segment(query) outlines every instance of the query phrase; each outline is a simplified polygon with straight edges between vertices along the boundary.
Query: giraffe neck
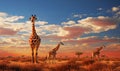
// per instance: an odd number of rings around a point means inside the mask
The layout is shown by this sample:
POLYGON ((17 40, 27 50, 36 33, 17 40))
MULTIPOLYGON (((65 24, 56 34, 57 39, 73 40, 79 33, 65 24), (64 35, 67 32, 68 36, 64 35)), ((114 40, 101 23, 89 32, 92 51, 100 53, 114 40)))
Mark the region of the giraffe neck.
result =
POLYGON ((100 47, 98 50, 99 53, 101 51, 103 47, 100 47))
POLYGON ((32 22, 32 35, 35 35, 36 34, 35 25, 34 24, 36 23, 32 22))
POLYGON ((60 45, 59 43, 56 47, 57 48, 52 49, 55 51, 57 51, 59 49, 60 45))

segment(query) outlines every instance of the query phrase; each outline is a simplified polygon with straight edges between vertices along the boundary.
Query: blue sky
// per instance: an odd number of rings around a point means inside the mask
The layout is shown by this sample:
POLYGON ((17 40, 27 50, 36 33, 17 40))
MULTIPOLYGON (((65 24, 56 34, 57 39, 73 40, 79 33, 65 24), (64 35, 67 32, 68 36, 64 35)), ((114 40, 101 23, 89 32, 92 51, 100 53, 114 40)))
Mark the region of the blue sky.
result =
MULTIPOLYGON (((6 12, 13 15, 24 15, 26 20, 27 20, 28 17, 32 14, 36 14, 39 18, 40 20, 44 20, 49 22, 52 23, 61 23, 62 21, 66 21, 66 19, 70 17, 74 14, 88 14, 88 16, 99 16, 95 13, 98 13, 97 9, 99 8, 103 8, 103 10, 107 10, 113 7, 114 6, 118 6, 120 3, 120 1, 118 0, 104 0, 106 1, 102 0, 74 0, 76 1, 72 0, 21 0, 17 1, 15 0, 11 0, 10 2, 7 0, 1 0, 0 3, 0 9, 2 12, 6 12)), ((104 13, 102 15, 108 16, 112 14, 108 14, 104 13)))
MULTIPOLYGON (((89 50, 107 43, 108 49, 114 45, 115 49, 120 45, 120 18, 120 0, 9 0, 11 1, 5 0, 0 0, 0 47, 7 47, 11 48, 12 47, 29 47, 27 42, 31 32, 31 25, 29 19, 29 18, 32 14, 36 14, 38 19, 36 22, 36 29, 39 36, 41 36, 42 40, 41 47, 47 47, 45 46, 52 48, 51 46, 56 44, 60 41, 62 41, 66 44, 61 52, 67 50, 72 51, 76 51, 80 49, 80 50, 84 51, 85 49, 89 50), (67 47, 71 46, 75 47, 77 47, 73 49, 67 47), (87 47, 85 48, 79 48, 81 47, 87 47)), ((14 51, 12 50, 6 50, 6 48, 1 48, 1 50, 8 51, 14 51)), ((44 49, 48 50, 50 49, 46 48, 44 49)), ((16 50, 18 49, 20 48, 16 48, 16 50)))

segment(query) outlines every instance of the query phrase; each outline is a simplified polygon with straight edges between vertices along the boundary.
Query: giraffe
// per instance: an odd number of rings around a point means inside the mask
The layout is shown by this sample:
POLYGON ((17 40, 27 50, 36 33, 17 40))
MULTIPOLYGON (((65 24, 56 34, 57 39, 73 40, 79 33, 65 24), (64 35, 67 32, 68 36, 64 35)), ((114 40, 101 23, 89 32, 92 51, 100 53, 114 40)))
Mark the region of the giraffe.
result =
POLYGON ((100 51, 104 48, 102 47, 106 47, 104 45, 98 48, 95 48, 97 49, 93 51, 92 54, 92 58, 96 57, 97 55, 98 59, 100 55, 100 51))
POLYGON ((36 15, 32 15, 30 18, 32 25, 32 33, 29 39, 29 43, 32 50, 32 62, 34 63, 38 63, 38 56, 37 58, 38 54, 38 49, 40 45, 41 41, 40 37, 37 35, 35 28, 35 20, 37 20, 36 15))
POLYGON ((59 42, 58 45, 49 52, 49 58, 53 59, 57 58, 56 57, 57 52, 60 47, 60 45, 65 45, 61 42, 59 42))

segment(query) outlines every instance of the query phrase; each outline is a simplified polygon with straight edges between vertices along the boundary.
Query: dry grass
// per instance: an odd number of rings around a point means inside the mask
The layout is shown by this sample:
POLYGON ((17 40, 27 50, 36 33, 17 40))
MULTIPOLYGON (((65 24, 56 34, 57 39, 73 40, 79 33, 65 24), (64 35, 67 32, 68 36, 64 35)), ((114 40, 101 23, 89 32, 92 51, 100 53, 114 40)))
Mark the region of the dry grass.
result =
POLYGON ((112 68, 108 65, 104 63, 98 62, 97 62, 93 64, 88 66, 88 70, 91 71, 112 71, 112 68))
POLYGON ((39 65, 37 64, 38 65, 32 64, 24 64, 26 65, 19 64, 10 64, 0 63, 0 70, 5 71, 5 70, 12 71, 44 71, 41 69, 45 68, 41 65, 39 65))
POLYGON ((87 65, 92 64, 96 61, 91 59, 87 59, 82 61, 82 65, 87 65))
POLYGON ((0 59, 0 71, 120 71, 120 59, 113 59, 109 60, 111 59, 107 60, 109 61, 105 60, 96 61, 89 58, 79 59, 74 59, 76 58, 64 60, 64 59, 62 60, 61 58, 59 61, 59 59, 54 63, 53 64, 49 63, 45 63, 43 58, 39 58, 39 62, 41 63, 37 64, 32 64, 31 62, 31 58, 29 57, 6 57, 8 58, 3 57, 1 58, 0 59))
POLYGON ((13 64, 15 65, 9 65, 9 69, 11 70, 20 71, 42 71, 42 66, 40 65, 35 65, 31 64, 21 65, 13 64))
POLYGON ((65 64, 62 65, 52 69, 54 70, 52 71, 71 71, 69 70, 79 71, 80 69, 79 65, 80 67, 80 65, 73 60, 71 60, 65 64))

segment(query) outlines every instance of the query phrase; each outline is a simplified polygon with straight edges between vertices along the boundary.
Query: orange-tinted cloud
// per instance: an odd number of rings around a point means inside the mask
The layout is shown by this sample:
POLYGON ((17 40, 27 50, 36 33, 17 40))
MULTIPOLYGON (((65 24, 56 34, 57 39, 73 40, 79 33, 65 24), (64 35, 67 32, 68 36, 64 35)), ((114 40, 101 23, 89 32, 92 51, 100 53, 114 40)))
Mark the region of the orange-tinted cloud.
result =
POLYGON ((14 35, 18 32, 11 29, 8 28, 4 28, 0 27, 0 35, 14 35))
MULTIPOLYGON (((71 22, 72 21, 64 22, 64 24, 63 29, 62 27, 60 31, 59 29, 60 33, 59 31, 58 34, 64 32, 62 36, 60 37, 67 38, 77 38, 84 34, 97 33, 104 32, 109 30, 114 29, 117 27, 116 21, 108 17, 100 16, 96 17, 88 17, 84 19, 80 20, 79 19, 77 24, 76 22, 75 24, 75 21, 73 21, 71 22), (74 22, 74 25, 73 23, 73 22, 74 22)), ((56 35, 59 36, 61 35, 56 35)))
POLYGON ((120 58, 119 54, 120 56, 120 52, 118 51, 104 51, 100 54, 106 55, 108 57, 112 58, 112 57, 116 58, 120 58))
POLYGON ((119 43, 114 43, 110 44, 106 47, 106 51, 120 51, 120 43, 118 42, 119 43))
POLYGON ((84 44, 85 43, 90 45, 94 44, 92 45, 96 44, 100 44, 103 43, 101 44, 112 43, 118 43, 120 40, 120 38, 114 38, 104 37, 102 38, 94 36, 90 36, 92 37, 79 38, 75 39, 67 39, 62 41, 69 44, 84 44))
POLYGON ((0 50, 0 54, 1 58, 3 56, 18 56, 20 54, 9 52, 2 50, 0 50))
POLYGON ((89 31, 89 29, 77 26, 72 26, 74 27, 64 27, 63 29, 69 32, 68 34, 63 37, 65 38, 74 38, 79 37, 85 33, 87 31, 89 31))

